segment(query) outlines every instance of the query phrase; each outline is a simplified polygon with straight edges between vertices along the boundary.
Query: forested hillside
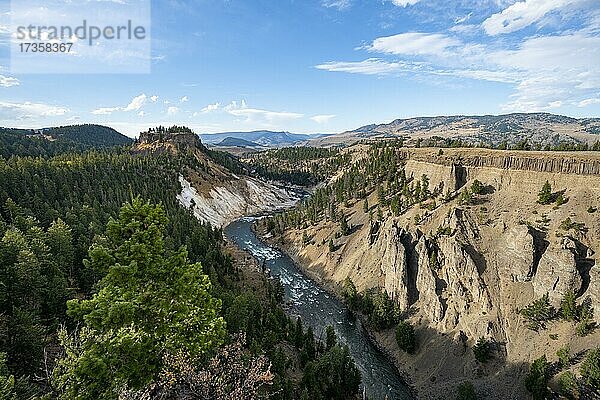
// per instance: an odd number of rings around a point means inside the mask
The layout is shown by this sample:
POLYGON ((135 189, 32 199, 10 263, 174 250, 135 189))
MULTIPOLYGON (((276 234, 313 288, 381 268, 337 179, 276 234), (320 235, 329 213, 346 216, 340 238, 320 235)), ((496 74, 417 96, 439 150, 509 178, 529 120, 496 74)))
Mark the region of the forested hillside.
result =
POLYGON ((65 154, 49 158, 11 157, 0 161, 0 378, 0 399, 27 399, 46 394, 50 398, 73 399, 159 398, 179 398, 188 392, 201 393, 203 398, 254 399, 260 394, 274 399, 307 398, 349 398, 357 394, 360 376, 346 350, 332 340, 325 344, 316 340, 311 330, 286 315, 281 306, 282 296, 279 284, 260 275, 249 280, 246 272, 225 252, 221 231, 199 222, 175 200, 181 189, 177 177, 205 167, 190 153, 140 154, 117 148, 65 154), (321 381, 323 375, 343 377, 343 381, 321 381))
POLYGON ((53 156, 68 152, 80 152, 96 148, 103 148, 128 145, 133 141, 111 128, 97 125, 74 125, 36 130, 24 129, 0 128, 0 157, 7 158, 11 156, 53 156))
POLYGON ((331 149, 311 147, 288 147, 280 149, 264 151, 247 155, 242 161, 249 169, 259 175, 268 179, 284 181, 303 186, 311 186, 330 178, 342 166, 348 164, 349 160, 349 155, 340 153, 338 149, 331 149))

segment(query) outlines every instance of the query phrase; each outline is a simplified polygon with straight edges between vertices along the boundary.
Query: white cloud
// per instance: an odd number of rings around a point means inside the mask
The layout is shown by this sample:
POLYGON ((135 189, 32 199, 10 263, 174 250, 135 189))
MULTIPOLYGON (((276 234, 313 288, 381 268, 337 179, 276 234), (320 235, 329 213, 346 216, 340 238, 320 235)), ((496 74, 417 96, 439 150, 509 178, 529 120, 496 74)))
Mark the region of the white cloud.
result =
POLYGON ((0 87, 7 87, 16 86, 20 85, 20 81, 17 78, 4 76, 5 75, 0 75, 0 87))
POLYGON ((337 115, 316 115, 310 118, 310 119, 314 121, 319 124, 323 124, 328 122, 336 116, 337 115))
POLYGON ((500 13, 494 14, 485 20, 482 25, 487 34, 492 35, 504 34, 516 31, 526 27, 538 21, 548 13, 562 8, 568 5, 578 3, 583 3, 583 0, 525 0, 513 4, 506 8, 500 13))
POLYGON ((370 58, 363 61, 332 61, 317 65, 316 68, 329 71, 382 76, 406 74, 417 76, 435 75, 504 83, 513 85, 514 91, 506 103, 500 106, 507 111, 538 111, 579 104, 587 99, 595 97, 600 90, 600 37, 597 29, 585 28, 578 31, 568 31, 562 34, 529 37, 511 48, 500 49, 501 43, 483 44, 479 42, 464 43, 442 34, 403 34, 377 39, 366 50, 393 55, 394 59, 370 58), (424 61, 415 60, 419 55, 424 61))
POLYGON ((139 111, 138 114, 138 116, 142 117, 146 115, 147 114, 143 111, 139 111))
POLYGON ((470 13, 462 17, 459 17, 454 20, 454 23, 457 24, 461 24, 467 21, 472 17, 473 13, 474 12, 470 12, 470 13))
POLYGON ((67 113, 69 110, 68 108, 49 105, 48 104, 27 102, 23 103, 6 102, 0 101, 0 120, 21 120, 30 119, 38 117, 50 117, 61 116, 67 113))
POLYGON ((189 101, 189 100, 188 96, 184 96, 180 99, 180 103, 184 103, 189 101))
POLYGON ((139 111, 147 101, 147 97, 145 94, 141 94, 133 98, 127 106, 123 107, 103 107, 93 110, 91 113, 95 115, 110 115, 115 112, 120 111, 126 112, 135 111, 139 111))
POLYGON ((95 115, 110 115, 114 112, 121 110, 121 107, 103 107, 93 110, 91 113, 95 115))
POLYGON ((343 72, 355 74, 378 75, 382 75, 406 71, 410 69, 407 63, 401 62, 389 62, 375 58, 371 58, 363 61, 353 62, 333 61, 317 65, 315 68, 333 72, 343 72))
POLYGON ((586 107, 590 105, 596 104, 600 104, 600 98, 590 98, 582 100, 578 103, 578 107, 586 107))
POLYGON ((69 122, 79 121, 82 118, 79 116, 72 116, 68 118, 65 120, 69 122))
POLYGON ((458 40, 447 36, 443 34, 434 33, 409 32, 386 37, 382 37, 375 39, 371 45, 367 47, 368 51, 400 55, 446 55, 449 48, 460 46, 461 42, 458 40))
POLYGON ((413 5, 419 2, 421 0, 392 0, 392 3, 397 6, 404 7, 406 7, 410 5, 413 5))
POLYGON ((124 108, 123 107, 123 111, 136 111, 140 110, 147 100, 147 96, 144 94, 140 94, 140 95, 133 98, 129 105, 124 108))
POLYGON ((154 95, 150 97, 150 101, 154 103, 154 102, 158 102, 156 101, 160 98, 158 97, 160 96, 154 95))
POLYGON ((178 113, 179 112, 179 108, 178 107, 170 106, 172 107, 168 107, 167 112, 168 115, 174 115, 178 113))
POLYGON ((351 4, 351 0, 322 0, 321 4, 323 7, 330 8, 335 8, 339 10, 343 10, 349 8, 351 4))
POLYGON ((249 108, 243 99, 239 104, 235 101, 234 101, 224 108, 228 113, 237 117, 241 117, 245 118, 247 122, 265 122, 270 124, 280 122, 288 121, 302 118, 304 114, 282 111, 270 111, 261 109, 249 108))
POLYGON ((204 113, 208 113, 216 111, 220 108, 221 104, 217 102, 217 103, 207 105, 206 107, 202 108, 201 112, 204 113))

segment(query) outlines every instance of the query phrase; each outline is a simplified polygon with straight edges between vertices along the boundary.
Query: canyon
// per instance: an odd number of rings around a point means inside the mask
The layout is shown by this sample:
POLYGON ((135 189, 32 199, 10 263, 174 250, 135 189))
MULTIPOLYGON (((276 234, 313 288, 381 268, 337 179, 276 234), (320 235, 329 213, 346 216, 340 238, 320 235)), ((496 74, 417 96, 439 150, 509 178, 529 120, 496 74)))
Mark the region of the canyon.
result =
MULTIPOLYGON (((595 321, 600 323, 600 267, 595 259, 600 245, 600 219, 596 210, 600 203, 600 157, 596 153, 518 152, 478 149, 424 149, 400 149, 406 176, 418 179, 425 174, 433 191, 446 192, 448 199, 410 207, 397 217, 386 212, 381 220, 371 221, 361 201, 355 201, 340 209, 348 218, 351 234, 337 238, 338 225, 326 219, 304 229, 286 230, 280 244, 317 280, 339 293, 345 279, 349 277, 361 293, 375 287, 384 289, 416 327, 419 348, 414 356, 398 350, 392 329, 373 333, 377 341, 387 350, 417 389, 420 398, 444 398, 466 379, 473 380, 478 392, 487 394, 489 398, 527 398, 522 382, 531 362, 545 354, 549 360, 555 360, 557 350, 567 344, 575 355, 600 343, 598 331, 583 337, 577 336, 574 323, 554 320, 537 332, 529 329, 519 311, 547 293, 551 305, 558 308, 566 292, 573 291, 580 302, 589 301, 595 310, 595 321), (481 336, 494 344, 494 359, 486 364, 478 363, 470 349, 481 336), (568 201, 559 206, 537 204, 538 193, 546 181, 568 201), (459 197, 477 179, 484 188, 469 204, 461 204, 459 197), (333 251, 326 249, 330 239, 335 244, 333 251)), ((367 199, 370 205, 378 203, 374 192, 367 199)))

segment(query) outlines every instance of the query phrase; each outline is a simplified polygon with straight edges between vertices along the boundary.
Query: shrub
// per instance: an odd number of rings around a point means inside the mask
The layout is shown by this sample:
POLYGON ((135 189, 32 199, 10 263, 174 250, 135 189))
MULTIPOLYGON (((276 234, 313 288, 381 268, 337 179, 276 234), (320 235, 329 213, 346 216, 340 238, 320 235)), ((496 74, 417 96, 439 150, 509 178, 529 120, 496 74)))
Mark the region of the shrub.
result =
POLYGON ((565 198, 562 192, 559 192, 556 198, 556 206, 560 206, 564 204, 569 200, 565 198))
POLYGON ((468 381, 464 382, 458 386, 458 391, 457 400, 476 400, 477 398, 474 386, 473 386, 472 382, 468 381))
POLYGON ((577 314, 577 319, 579 323, 576 328, 576 332, 578 336, 585 336, 592 331, 595 327, 595 323, 593 320, 593 309, 591 305, 591 300, 588 296, 582 303, 578 308, 577 314))
POLYGON ((583 231, 585 228, 585 224, 572 221, 570 217, 568 217, 560 223, 559 228, 560 229, 564 231, 575 230, 573 231, 579 232, 583 231))
POLYGON ((580 397, 578 391, 578 383, 576 378, 574 374, 570 371, 566 371, 561 374, 558 379, 558 385, 560 394, 568 399, 577 399, 580 397))
POLYGON ((488 340, 483 337, 480 337, 474 346, 473 350, 475 357, 479 362, 484 363, 488 361, 491 356, 491 344, 488 340))
POLYGON ((600 387, 600 347, 596 348, 588 351, 585 359, 582 364, 580 371, 582 377, 587 384, 591 386, 596 388, 600 387))
POLYGON ((597 210, 597 208, 592 206, 590 206, 587 210, 588 213, 595 213, 597 210))
POLYGON ((462 191, 458 199, 459 204, 462 205, 467 205, 471 203, 473 199, 473 196, 470 190, 468 189, 462 191))
POLYGON ((534 301, 519 312, 527 321, 527 327, 532 330, 537 331, 541 328, 545 328, 544 322, 551 320, 555 316, 556 312, 549 302, 549 297, 547 293, 543 297, 534 301))
POLYGON ((471 189, 470 189, 473 194, 478 195, 482 193, 484 188, 482 183, 478 180, 477 179, 472 182, 471 189))
POLYGON ((547 361, 545 354, 544 356, 535 360, 530 367, 529 373, 525 379, 525 388, 531 393, 534 400, 543 400, 547 398, 549 394, 547 384, 551 376, 550 370, 550 366, 547 361))
POLYGON ((407 321, 400 321, 396 329, 396 340, 399 348, 408 353, 413 355, 416 345, 416 338, 413 326, 407 321))
POLYGON ((560 348, 556 353, 559 359, 560 364, 562 368, 568 368, 570 364, 570 350, 569 346, 567 346, 560 348))

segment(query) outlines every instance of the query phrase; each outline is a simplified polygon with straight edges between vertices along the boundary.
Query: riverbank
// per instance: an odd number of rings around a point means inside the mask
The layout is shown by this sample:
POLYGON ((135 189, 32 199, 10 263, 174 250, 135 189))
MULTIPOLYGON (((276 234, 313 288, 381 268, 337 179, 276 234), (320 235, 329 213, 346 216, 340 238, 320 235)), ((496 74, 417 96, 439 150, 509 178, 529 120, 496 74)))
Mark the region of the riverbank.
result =
POLYGON ((225 236, 240 249, 252 255, 259 262, 261 273, 267 269, 272 276, 277 276, 282 284, 288 315, 301 317, 303 324, 312 328, 315 336, 323 340, 327 326, 332 326, 338 338, 338 342, 348 347, 349 352, 361 374, 363 383, 369 398, 376 400, 393 399, 404 400, 415 399, 414 392, 405 382, 395 365, 389 358, 369 336, 360 319, 355 318, 348 308, 330 291, 302 272, 298 264, 284 252, 260 239, 252 228, 253 218, 242 218, 227 226, 224 230, 225 236))
MULTIPOLYGON (((284 242, 278 241, 271 235, 266 235, 253 223, 252 228, 253 233, 261 240, 285 254, 299 267, 304 274, 317 284, 330 295, 334 297, 343 304, 346 304, 344 298, 341 294, 341 286, 325 279, 313 270, 307 268, 301 257, 288 245, 284 242)), ((351 311, 354 317, 359 320, 368 339, 388 360, 394 367, 398 375, 410 390, 412 397, 416 399, 420 398, 418 389, 414 383, 412 377, 407 371, 403 369, 402 364, 398 362, 397 358, 384 343, 382 335, 370 326, 365 315, 359 312, 351 311)))

